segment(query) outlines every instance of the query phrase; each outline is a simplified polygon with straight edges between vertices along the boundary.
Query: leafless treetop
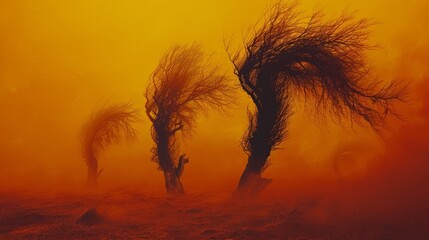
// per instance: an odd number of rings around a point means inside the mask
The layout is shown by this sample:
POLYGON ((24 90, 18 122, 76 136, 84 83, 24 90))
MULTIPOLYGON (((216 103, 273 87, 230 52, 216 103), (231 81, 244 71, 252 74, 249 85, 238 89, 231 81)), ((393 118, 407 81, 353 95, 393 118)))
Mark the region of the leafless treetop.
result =
POLYGON ((91 156, 100 152, 110 145, 116 143, 120 143, 123 141, 133 141, 138 137, 135 128, 131 125, 139 120, 137 112, 130 104, 117 104, 104 107, 100 110, 93 114, 92 118, 83 127, 81 136, 83 148, 83 152, 85 156, 91 156))
MULTIPOLYGON (((278 109, 273 118, 275 122, 271 141, 273 147, 281 142, 286 133, 285 123, 291 112, 289 108, 290 96, 303 96, 304 102, 314 102, 314 109, 319 117, 330 115, 338 119, 347 118, 360 124, 366 122, 374 129, 378 131, 386 116, 391 113, 395 114, 393 104, 394 100, 402 100, 406 89, 395 83, 384 85, 379 81, 370 78, 370 72, 365 55, 366 50, 373 48, 368 42, 372 23, 367 19, 358 19, 352 14, 343 14, 335 20, 327 19, 321 11, 316 11, 309 17, 303 17, 301 13, 296 10, 298 3, 286 4, 277 1, 266 13, 261 21, 254 28, 253 33, 245 43, 245 49, 230 56, 243 89, 250 95, 256 106, 258 112, 264 111, 269 105, 278 109), (274 99, 266 94, 275 95, 277 106, 272 106, 267 99, 274 99)), ((251 119, 251 125, 248 132, 253 132, 252 125, 256 121, 251 119)))
POLYGON ((146 110, 148 116, 152 122, 165 123, 171 133, 181 130, 189 132, 195 124, 197 113, 211 109, 221 109, 229 104, 233 101, 232 96, 233 87, 229 83, 227 76, 220 71, 219 67, 212 67, 208 61, 204 60, 204 54, 199 45, 193 44, 191 45, 179 45, 172 48, 162 57, 158 66, 153 73, 151 77, 151 85, 147 90, 145 95, 147 99, 146 110))

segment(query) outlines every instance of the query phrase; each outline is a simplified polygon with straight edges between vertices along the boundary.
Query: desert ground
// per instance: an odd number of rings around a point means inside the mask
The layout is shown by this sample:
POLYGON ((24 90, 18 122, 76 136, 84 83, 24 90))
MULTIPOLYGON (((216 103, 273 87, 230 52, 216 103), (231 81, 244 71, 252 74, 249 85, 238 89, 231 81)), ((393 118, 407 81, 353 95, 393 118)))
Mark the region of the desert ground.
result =
POLYGON ((0 199, 0 239, 167 239, 279 239, 302 240, 306 239, 347 240, 352 239, 361 240, 426 239, 429 229, 426 220, 426 225, 401 224, 358 216, 348 217, 338 213, 335 208, 323 206, 318 202, 310 201, 291 204, 275 203, 262 199, 249 201, 234 197, 230 193, 196 194, 187 194, 183 196, 149 195, 142 193, 123 190, 81 194, 50 194, 42 196, 21 193, 2 195, 0 199))

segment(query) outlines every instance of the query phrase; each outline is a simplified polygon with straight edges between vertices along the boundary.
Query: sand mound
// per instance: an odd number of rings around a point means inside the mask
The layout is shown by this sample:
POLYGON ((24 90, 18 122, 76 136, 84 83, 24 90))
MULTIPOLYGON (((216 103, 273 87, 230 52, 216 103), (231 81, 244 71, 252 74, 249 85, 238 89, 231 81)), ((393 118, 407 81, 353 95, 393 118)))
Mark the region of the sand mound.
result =
POLYGON ((76 223, 82 225, 90 226, 100 224, 105 220, 103 218, 97 210, 96 208, 90 208, 81 216, 79 218, 76 223))

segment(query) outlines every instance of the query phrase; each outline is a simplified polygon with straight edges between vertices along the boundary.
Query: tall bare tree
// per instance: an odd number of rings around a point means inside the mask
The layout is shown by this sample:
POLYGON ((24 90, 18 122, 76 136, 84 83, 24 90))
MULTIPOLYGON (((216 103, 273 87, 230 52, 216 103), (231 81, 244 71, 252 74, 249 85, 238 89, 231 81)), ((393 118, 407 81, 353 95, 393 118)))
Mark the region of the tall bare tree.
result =
POLYGON ((98 170, 98 157, 99 153, 111 145, 123 142, 131 142, 135 140, 137 135, 133 123, 139 120, 137 112, 130 104, 118 104, 114 105, 106 106, 94 113, 87 123, 83 125, 81 138, 82 144, 82 150, 88 169, 88 173, 87 186, 96 186, 98 177, 103 172, 98 170))
POLYGON ((161 59, 157 67, 151 76, 151 82, 146 91, 145 96, 147 100, 146 107, 146 114, 153 123, 152 130, 152 137, 156 145, 152 148, 153 156, 152 160, 158 163, 159 169, 163 171, 165 179, 166 189, 168 193, 183 193, 184 190, 180 180, 184 165, 188 160, 185 155, 181 155, 178 161, 178 147, 176 143, 176 133, 180 131, 185 134, 189 134, 195 125, 197 114, 208 109, 215 109, 220 110, 232 102, 231 96, 233 88, 230 86, 229 81, 225 74, 221 74, 218 67, 211 67, 199 45, 194 44, 192 45, 180 45, 172 47, 161 59))
POLYGON ((339 120, 346 118, 361 124, 367 123, 378 132, 387 114, 393 113, 392 101, 401 100, 405 89, 395 84, 382 85, 379 81, 371 80, 364 52, 373 47, 368 44, 370 22, 366 19, 357 19, 352 15, 343 14, 337 19, 329 20, 319 11, 306 18, 299 13, 296 2, 291 4, 277 2, 266 13, 259 23, 255 25, 254 32, 245 43, 245 49, 230 55, 230 59, 235 67, 235 72, 244 91, 250 96, 256 107, 249 115, 249 126, 242 140, 242 146, 248 157, 248 162, 239 182, 238 192, 249 195, 258 194, 271 180, 260 177, 268 165, 269 154, 285 139, 287 134, 288 120, 292 113, 291 104, 292 97, 301 96, 296 100, 302 100, 307 104, 313 104, 315 116, 322 117, 329 115, 339 120))

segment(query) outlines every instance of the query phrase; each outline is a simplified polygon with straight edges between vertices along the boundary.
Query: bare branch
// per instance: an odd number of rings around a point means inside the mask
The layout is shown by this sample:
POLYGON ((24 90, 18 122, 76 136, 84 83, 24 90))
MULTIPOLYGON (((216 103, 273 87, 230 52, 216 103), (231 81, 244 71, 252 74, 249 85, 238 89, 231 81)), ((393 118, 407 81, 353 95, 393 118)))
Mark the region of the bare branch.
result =
POLYGON ((327 20, 321 11, 316 11, 309 18, 302 17, 301 13, 296 10, 297 3, 285 4, 279 1, 270 8, 264 16, 263 20, 254 27, 254 32, 245 44, 243 51, 237 51, 234 55, 228 54, 243 89, 252 99, 256 106, 256 110, 249 113, 249 126, 243 139, 243 149, 253 158, 265 159, 255 169, 264 169, 264 165, 272 149, 277 147, 287 135, 287 123, 292 111, 289 103, 293 97, 301 96, 306 104, 313 104, 317 117, 322 118, 328 115, 340 120, 346 118, 359 124, 367 124, 378 132, 388 114, 395 114, 393 102, 403 100, 406 88, 396 83, 384 85, 380 82, 370 78, 370 69, 367 64, 365 51, 374 48, 367 42, 372 24, 368 19, 356 19, 353 14, 344 14, 333 20, 327 20))
POLYGON ((146 113, 153 123, 152 132, 152 137, 157 145, 152 151, 154 153, 153 160, 159 163, 161 169, 170 168, 172 164, 163 164, 160 158, 160 146, 164 145, 169 156, 165 156, 173 161, 176 154, 175 138, 174 134, 179 131, 190 134, 195 124, 198 114, 211 109, 222 110, 234 101, 233 94, 235 89, 231 86, 229 78, 220 71, 219 67, 213 66, 210 62, 205 60, 205 55, 200 46, 196 44, 191 45, 178 45, 171 48, 161 59, 157 67, 151 76, 151 85, 147 88, 145 96, 147 100, 146 107, 146 113))
POLYGON ((122 141, 131 142, 137 138, 137 134, 133 124, 139 120, 137 111, 129 104, 117 104, 115 105, 105 106, 94 114, 88 122, 83 126, 81 138, 83 147, 82 151, 86 161, 90 161, 94 159, 98 153, 113 144, 124 142, 122 141))

